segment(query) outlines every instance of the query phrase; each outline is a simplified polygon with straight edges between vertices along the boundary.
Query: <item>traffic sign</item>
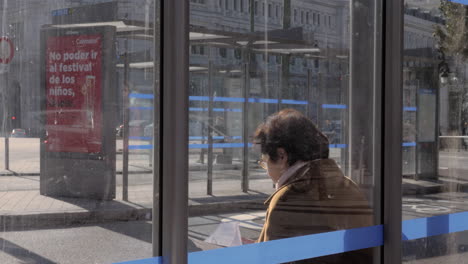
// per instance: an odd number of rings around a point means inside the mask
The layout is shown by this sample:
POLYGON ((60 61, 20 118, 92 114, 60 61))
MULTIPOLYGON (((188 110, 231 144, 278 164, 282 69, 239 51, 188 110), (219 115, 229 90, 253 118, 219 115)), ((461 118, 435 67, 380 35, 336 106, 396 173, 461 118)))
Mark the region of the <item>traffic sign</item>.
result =
POLYGON ((10 63, 14 55, 14 49, 12 41, 7 37, 5 36, 1 37, 0 38, 0 64, 6 64, 10 63))

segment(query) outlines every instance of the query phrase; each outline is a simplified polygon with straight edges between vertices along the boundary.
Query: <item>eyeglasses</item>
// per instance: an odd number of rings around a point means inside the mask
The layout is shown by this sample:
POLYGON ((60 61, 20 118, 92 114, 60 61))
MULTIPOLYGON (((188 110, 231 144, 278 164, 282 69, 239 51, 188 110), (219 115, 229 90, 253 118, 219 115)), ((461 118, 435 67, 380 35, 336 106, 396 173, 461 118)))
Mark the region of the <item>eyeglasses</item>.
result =
POLYGON ((263 155, 262 156, 261 158, 258 162, 259 166, 264 169, 267 170, 268 166, 267 168, 267 161, 263 155))

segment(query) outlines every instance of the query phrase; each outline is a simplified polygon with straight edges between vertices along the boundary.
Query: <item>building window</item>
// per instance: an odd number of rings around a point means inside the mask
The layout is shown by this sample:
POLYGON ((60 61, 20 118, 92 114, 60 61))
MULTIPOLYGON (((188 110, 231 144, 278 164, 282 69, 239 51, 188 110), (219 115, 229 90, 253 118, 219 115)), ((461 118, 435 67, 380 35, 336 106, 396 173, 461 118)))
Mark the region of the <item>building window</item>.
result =
POLYGON ((329 16, 328 19, 328 24, 330 28, 331 26, 331 16, 329 16))
POLYGON ((240 0, 240 12, 244 12, 244 0, 240 0))
POLYGON ((262 15, 265 16, 265 10, 266 6, 265 8, 265 3, 262 3, 262 15))
POLYGON ((272 17, 272 5, 270 4, 268 4, 268 17, 272 17))
POLYGON ((320 24, 320 14, 317 14, 317 22, 319 26, 320 24))
POLYGON ((223 0, 219 0, 219 8, 220 8, 224 7, 222 6, 223 0))
POLYGON ((276 8, 275 13, 276 13, 275 16, 277 19, 279 16, 279 7, 277 4, 276 6, 275 10, 276 8))
POLYGON ((219 48, 219 55, 223 58, 227 58, 227 49, 225 48, 219 48))
POLYGON ((258 15, 258 1, 255 1, 254 6, 254 14, 257 15, 258 15))
POLYGON ((309 22, 309 12, 307 12, 306 15, 306 24, 309 24, 310 20, 309 22))
POLYGON ((297 22, 297 11, 295 8, 294 13, 294 22, 297 22))
POLYGON ((242 58, 242 51, 239 49, 235 49, 234 52, 234 57, 239 60, 242 58))
POLYGON ((313 25, 316 25, 316 13, 313 13, 313 25))
POLYGON ((228 10, 229 10, 229 0, 225 0, 225 9, 228 10))
POLYGON ((304 13, 305 12, 301 11, 301 24, 304 24, 304 13))
POLYGON ((233 10, 237 11, 238 9, 237 10, 238 4, 238 0, 233 0, 233 10))

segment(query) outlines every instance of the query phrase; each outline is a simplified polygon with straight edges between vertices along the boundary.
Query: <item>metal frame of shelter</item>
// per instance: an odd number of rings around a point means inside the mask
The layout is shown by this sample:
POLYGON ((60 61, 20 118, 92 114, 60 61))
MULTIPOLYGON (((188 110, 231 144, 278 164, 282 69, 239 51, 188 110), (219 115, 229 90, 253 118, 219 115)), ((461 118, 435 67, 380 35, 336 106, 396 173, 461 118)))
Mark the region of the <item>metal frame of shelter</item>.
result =
MULTIPOLYGON (((160 29, 154 28, 154 35, 160 34, 161 43, 155 42, 155 50, 159 50, 161 55, 160 68, 155 66, 155 73, 160 75, 160 84, 155 81, 154 88, 155 101, 154 114, 154 124, 161 124, 154 127, 155 142, 159 142, 154 149, 154 185, 155 189, 153 215, 153 252, 154 256, 162 256, 163 263, 187 263, 188 176, 188 149, 187 145, 188 131, 188 115, 189 51, 189 32, 193 30, 189 25, 189 1, 181 0, 163 0, 160 7, 156 6, 155 13, 161 15, 160 29)), ((401 174, 401 140, 402 106, 401 86, 402 81, 403 21, 403 1, 375 1, 383 16, 377 16, 376 21, 377 30, 382 33, 375 43, 377 52, 376 61, 376 84, 382 87, 382 93, 377 95, 376 103, 380 103, 381 127, 376 138, 381 142, 373 151, 380 151, 382 158, 375 163, 381 165, 374 169, 381 175, 375 185, 382 198, 380 204, 375 206, 380 215, 378 224, 383 224, 383 244, 376 258, 381 263, 401 263, 401 250, 402 246, 401 233, 401 177, 394 177, 401 174)), ((250 37, 243 35, 236 38, 217 38, 210 41, 236 44, 240 41, 254 42, 259 37, 254 34, 250 37)), ((226 33, 210 31, 203 33, 223 36, 226 33)), ((299 40, 293 47, 299 47, 305 44, 299 40)))

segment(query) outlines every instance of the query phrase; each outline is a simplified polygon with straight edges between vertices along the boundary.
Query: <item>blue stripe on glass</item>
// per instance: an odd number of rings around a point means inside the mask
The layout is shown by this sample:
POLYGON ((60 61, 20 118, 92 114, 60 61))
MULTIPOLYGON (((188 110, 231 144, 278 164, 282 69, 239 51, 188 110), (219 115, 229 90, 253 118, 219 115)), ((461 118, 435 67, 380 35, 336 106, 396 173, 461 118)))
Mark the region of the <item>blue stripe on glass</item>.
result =
POLYGON ((293 100, 288 99, 284 99, 280 101, 284 104, 294 104, 303 105, 307 105, 308 103, 307 101, 293 100))
POLYGON ((213 111, 216 112, 242 112, 242 109, 233 108, 235 109, 228 108, 224 109, 225 108, 213 108, 213 111))
POLYGON ((426 89, 419 89, 419 93, 422 94, 435 94, 435 91, 434 90, 426 89))
POLYGON ((145 149, 152 149, 153 147, 153 145, 129 145, 129 150, 145 149))
POLYGON ((145 94, 131 93, 130 95, 129 93, 129 98, 133 98, 146 99, 154 99, 154 98, 153 94, 145 94))
POLYGON ((240 263, 245 264, 267 264, 288 262, 328 255, 372 247, 381 246, 383 243, 383 229, 382 225, 330 232, 298 237, 277 240, 261 243, 251 244, 239 247, 233 247, 190 253, 188 257, 188 263, 193 264, 217 264, 221 263, 226 264, 236 264, 240 263))
POLYGON ((152 140, 152 137, 144 137, 134 136, 130 136, 129 139, 132 140, 152 140))
POLYGON ((278 99, 274 99, 260 98, 250 98, 249 97, 248 102, 253 103, 277 103, 279 102, 278 99))
POLYGON ((208 111, 208 108, 199 108, 191 107, 190 106, 189 111, 208 111))
POLYGON ((209 144, 189 144, 188 147, 190 149, 203 149, 208 148, 209 144))
MULTIPOLYGON (((213 111, 216 112, 242 112, 242 109, 238 108, 213 108, 213 111)), ((208 111, 208 108, 203 108, 191 107, 190 106, 189 111, 196 112, 208 111)))
POLYGON ((138 260, 129 261, 117 263, 115 264, 162 264, 162 257, 155 257, 151 258, 138 260))
POLYGON ((346 148, 347 146, 347 144, 331 144, 330 143, 329 148, 346 148))
POLYGON ((417 107, 404 107, 403 110, 406 111, 417 111, 417 107))
POLYGON ((131 110, 151 110, 154 108, 152 107, 137 106, 133 106, 128 108, 131 110))
POLYGON ((218 102, 245 102, 245 98, 226 97, 215 97, 213 100, 213 101, 218 102))
POLYGON ((455 3, 456 3, 465 4, 463 5, 468 5, 468 0, 448 0, 455 3))
MULTIPOLYGON (((213 136, 213 139, 217 140, 228 139, 240 139, 243 137, 239 136, 226 137, 222 136, 213 136)), ((190 135, 189 140, 208 140, 208 137, 206 136, 191 136, 190 135)))
POLYGON ((440 235, 450 233, 458 232, 468 230, 468 212, 462 212, 460 213, 456 213, 425 218, 421 218, 406 220, 402 223, 403 240, 411 240, 440 235))
POLYGON ((347 109, 347 105, 335 104, 322 104, 322 108, 327 109, 347 109))
MULTIPOLYGON (((226 264, 267 264, 288 262, 312 258, 340 253, 383 245, 383 225, 374 226, 330 232, 304 236, 277 240, 260 243, 251 244, 238 247, 232 247, 205 251, 189 253, 188 260, 188 264, 217 264, 221 263, 226 264)), ((158 263, 158 258, 143 260, 138 260, 131 262, 125 262, 121 264, 149 264, 158 263), (145 261, 154 261, 152 262, 143 262, 145 261)))
MULTIPOLYGON (((244 147, 244 143, 214 143, 213 146, 213 148, 242 148, 244 147)), ((189 149, 199 149, 208 148, 209 146, 209 144, 190 144, 188 145, 189 149)), ((253 145, 250 143, 248 143, 248 147, 250 147, 253 145)))
MULTIPOLYGON (((284 239, 260 243, 246 245, 239 247, 234 247, 191 253, 189 255, 189 264, 196 264, 201 263, 205 264, 220 263, 221 259, 223 264, 238 263, 248 264, 251 263, 276 263, 287 262, 334 254, 371 247, 381 246, 383 243, 383 225, 377 225, 368 227, 358 228, 284 239)), ((411 240, 468 230, 468 212, 460 212, 451 214, 437 216, 426 218, 419 218, 402 221, 402 240, 411 240)), ((161 258, 149 258, 151 259, 138 260, 120 263, 123 264, 160 264, 161 258)))
POLYGON ((402 145, 404 147, 415 147, 416 146, 416 142, 403 142, 402 145))
POLYGON ((189 100, 192 101, 209 101, 209 97, 207 96, 189 96, 189 100))
POLYGON ((189 140, 207 140, 208 138, 209 137, 197 136, 189 136, 189 140))

